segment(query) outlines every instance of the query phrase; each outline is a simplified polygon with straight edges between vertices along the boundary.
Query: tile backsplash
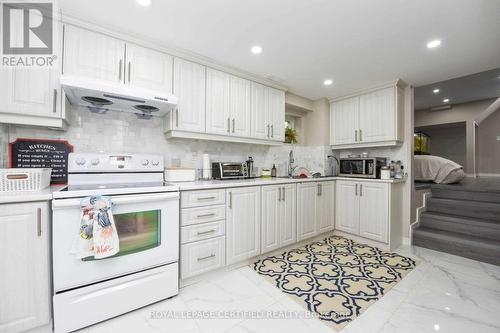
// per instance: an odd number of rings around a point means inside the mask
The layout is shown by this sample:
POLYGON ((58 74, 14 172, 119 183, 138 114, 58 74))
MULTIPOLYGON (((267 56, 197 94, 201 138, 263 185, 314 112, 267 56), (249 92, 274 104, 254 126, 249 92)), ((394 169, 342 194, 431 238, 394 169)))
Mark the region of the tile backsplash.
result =
POLYGON ((75 152, 132 153, 154 153, 163 155, 166 166, 176 166, 180 160, 181 166, 202 168, 202 154, 209 153, 211 161, 245 161, 250 155, 254 159, 256 168, 271 168, 275 163, 279 174, 284 176, 287 172, 288 152, 294 149, 295 165, 303 166, 314 172, 325 173, 326 157, 329 150, 327 146, 310 147, 285 145, 272 147, 261 145, 217 142, 198 140, 174 139, 166 140, 163 133, 163 125, 161 119, 155 118, 148 120, 141 120, 129 113, 111 112, 104 114, 94 114, 83 108, 74 108, 71 113, 71 124, 67 131, 61 131, 39 128, 0 124, 0 167, 7 167, 8 142, 13 142, 17 138, 39 138, 68 140, 75 148, 75 152))

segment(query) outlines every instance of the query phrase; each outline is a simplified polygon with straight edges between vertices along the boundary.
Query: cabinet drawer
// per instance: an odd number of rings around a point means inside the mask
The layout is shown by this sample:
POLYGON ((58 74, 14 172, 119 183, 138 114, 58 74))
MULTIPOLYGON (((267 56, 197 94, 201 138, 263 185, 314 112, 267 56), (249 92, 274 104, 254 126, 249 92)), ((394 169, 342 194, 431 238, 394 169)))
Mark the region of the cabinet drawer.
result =
POLYGON ((181 208, 185 208, 215 205, 225 204, 225 189, 213 189, 215 190, 210 190, 192 191, 182 192, 181 197, 181 208))
POLYGON ((193 225, 196 224, 216 221, 225 219, 225 205, 219 205, 217 206, 213 206, 183 209, 182 208, 181 215, 181 226, 193 225))
POLYGON ((219 268, 225 265, 225 237, 223 236, 217 238, 181 245, 181 278, 184 279, 190 277, 219 268))
POLYGON ((181 230, 181 244, 191 243, 191 242, 203 240, 220 236, 223 236, 225 233, 225 220, 201 224, 182 227, 181 230))

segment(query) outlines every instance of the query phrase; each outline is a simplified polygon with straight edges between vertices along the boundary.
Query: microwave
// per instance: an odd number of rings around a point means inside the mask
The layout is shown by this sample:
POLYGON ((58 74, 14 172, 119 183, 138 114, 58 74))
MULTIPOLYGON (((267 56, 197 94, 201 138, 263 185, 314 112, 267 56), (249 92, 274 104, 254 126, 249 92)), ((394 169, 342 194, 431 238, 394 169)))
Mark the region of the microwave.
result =
POLYGON ((246 163, 236 162, 212 162, 212 179, 218 179, 222 180, 227 179, 236 179, 247 178, 248 176, 246 163))
POLYGON ((366 178, 380 178, 380 173, 381 167, 387 165, 387 158, 373 157, 360 158, 340 158, 340 165, 339 176, 353 177, 366 178))

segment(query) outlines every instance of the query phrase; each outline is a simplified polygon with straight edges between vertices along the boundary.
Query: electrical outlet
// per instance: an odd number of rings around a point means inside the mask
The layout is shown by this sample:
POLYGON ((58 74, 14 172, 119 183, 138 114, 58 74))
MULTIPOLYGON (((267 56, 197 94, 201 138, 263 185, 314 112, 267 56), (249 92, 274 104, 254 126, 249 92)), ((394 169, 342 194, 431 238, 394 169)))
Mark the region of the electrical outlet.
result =
POLYGON ((496 139, 498 141, 500 141, 500 136, 497 136, 496 139))

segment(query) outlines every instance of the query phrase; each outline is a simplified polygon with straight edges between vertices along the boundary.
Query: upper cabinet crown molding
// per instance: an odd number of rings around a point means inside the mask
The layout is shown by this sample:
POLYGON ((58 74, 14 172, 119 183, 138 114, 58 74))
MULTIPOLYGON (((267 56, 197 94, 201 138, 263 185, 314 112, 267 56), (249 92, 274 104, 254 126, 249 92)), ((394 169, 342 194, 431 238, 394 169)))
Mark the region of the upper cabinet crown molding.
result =
POLYGON ((404 88, 408 85, 404 81, 398 78, 394 80, 383 83, 378 85, 363 89, 358 90, 346 95, 338 96, 329 98, 328 100, 330 103, 345 99, 351 98, 382 89, 390 87, 395 87, 404 88))

